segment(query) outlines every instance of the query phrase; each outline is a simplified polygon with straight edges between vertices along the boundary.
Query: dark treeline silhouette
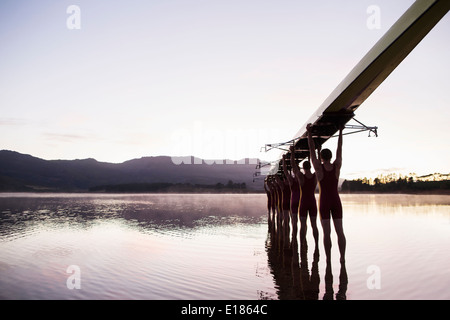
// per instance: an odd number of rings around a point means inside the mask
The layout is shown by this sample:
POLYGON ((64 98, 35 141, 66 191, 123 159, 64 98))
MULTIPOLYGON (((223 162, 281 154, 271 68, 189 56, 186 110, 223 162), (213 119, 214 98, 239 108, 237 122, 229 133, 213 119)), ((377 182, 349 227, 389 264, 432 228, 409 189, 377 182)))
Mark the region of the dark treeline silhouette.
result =
POLYGON ((119 193, 123 192, 144 193, 246 193, 250 191, 246 188, 246 183, 235 183, 230 179, 227 184, 218 183, 214 185, 183 183, 133 183, 109 185, 97 186, 89 188, 89 192, 106 192, 119 193))
POLYGON ((358 192, 401 193, 424 193, 428 192, 435 193, 450 193, 450 180, 433 179, 425 180, 418 180, 423 177, 416 178, 412 176, 400 176, 393 174, 392 175, 380 176, 372 180, 367 179, 345 180, 342 185, 342 192, 358 192))

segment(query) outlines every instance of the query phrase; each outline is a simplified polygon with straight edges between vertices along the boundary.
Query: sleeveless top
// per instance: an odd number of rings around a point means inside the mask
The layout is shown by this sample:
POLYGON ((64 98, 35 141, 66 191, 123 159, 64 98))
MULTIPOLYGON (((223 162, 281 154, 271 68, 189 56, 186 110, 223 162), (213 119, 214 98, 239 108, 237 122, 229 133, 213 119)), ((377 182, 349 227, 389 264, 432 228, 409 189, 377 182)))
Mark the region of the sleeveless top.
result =
POLYGON ((302 190, 302 202, 315 202, 315 191, 317 183, 315 173, 311 178, 307 178, 305 174, 304 177, 304 183, 301 190, 302 190))
POLYGON ((295 203, 299 204, 298 203, 300 199, 300 186, 297 179, 295 177, 294 182, 291 187, 291 202, 295 203))
POLYGON ((290 188, 289 184, 286 182, 285 182, 283 187, 282 194, 282 206, 283 210, 290 210, 291 191, 290 188))
POLYGON ((338 179, 336 176, 336 170, 334 165, 333 164, 333 169, 331 171, 327 171, 322 163, 323 177, 323 179, 319 182, 320 186, 320 192, 321 200, 324 199, 330 200, 334 199, 339 198, 338 189, 338 179))

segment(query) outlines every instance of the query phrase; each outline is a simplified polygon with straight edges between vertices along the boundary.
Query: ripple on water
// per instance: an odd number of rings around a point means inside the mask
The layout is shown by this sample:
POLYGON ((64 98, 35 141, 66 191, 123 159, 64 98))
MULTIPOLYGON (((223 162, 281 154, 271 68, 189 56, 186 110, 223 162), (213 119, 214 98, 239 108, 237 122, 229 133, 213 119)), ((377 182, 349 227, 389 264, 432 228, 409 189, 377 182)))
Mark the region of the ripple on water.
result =
MULTIPOLYGON (((292 287, 292 264, 286 266, 272 259, 282 258, 282 252, 272 252, 266 247, 267 235, 265 195, 135 195, 41 196, 30 198, 5 199, 0 197, 0 298, 120 299, 275 299, 292 287), (73 264, 81 268, 82 290, 67 290, 67 266, 73 264)), ((419 198, 414 198, 414 206, 405 201, 388 205, 399 197, 349 197, 343 196, 343 204, 346 215, 344 225, 347 237, 347 268, 349 280, 347 297, 356 299, 379 298, 448 298, 449 265, 448 254, 450 221, 447 200, 438 201, 428 198, 422 207, 419 198), (382 290, 376 292, 367 289, 367 268, 370 264, 379 266, 382 273, 382 290)), ((319 267, 321 297, 324 289, 325 259, 321 241, 319 267)), ((339 265, 335 264, 333 271, 335 289, 339 280, 339 265)), ((337 248, 334 244, 332 255, 338 257, 337 248)), ((308 244, 312 237, 308 228, 308 244)), ((308 253, 311 267, 311 249, 308 253)))

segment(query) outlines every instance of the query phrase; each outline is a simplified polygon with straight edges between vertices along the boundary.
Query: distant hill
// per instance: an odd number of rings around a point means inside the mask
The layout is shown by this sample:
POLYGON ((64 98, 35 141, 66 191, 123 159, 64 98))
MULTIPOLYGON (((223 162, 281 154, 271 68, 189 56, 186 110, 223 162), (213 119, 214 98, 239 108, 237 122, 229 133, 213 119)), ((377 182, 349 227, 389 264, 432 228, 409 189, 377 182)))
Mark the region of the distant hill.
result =
POLYGON ((0 150, 0 191, 63 191, 70 192, 87 191, 98 186, 133 184, 143 184, 162 183, 207 185, 226 184, 231 181, 237 184, 244 184, 249 191, 263 191, 263 185, 261 180, 253 182, 253 175, 255 171, 255 159, 236 162, 232 164, 210 164, 200 159, 192 157, 188 163, 175 164, 169 156, 146 157, 130 160, 119 164, 99 162, 94 159, 72 160, 46 160, 8 150, 0 150))

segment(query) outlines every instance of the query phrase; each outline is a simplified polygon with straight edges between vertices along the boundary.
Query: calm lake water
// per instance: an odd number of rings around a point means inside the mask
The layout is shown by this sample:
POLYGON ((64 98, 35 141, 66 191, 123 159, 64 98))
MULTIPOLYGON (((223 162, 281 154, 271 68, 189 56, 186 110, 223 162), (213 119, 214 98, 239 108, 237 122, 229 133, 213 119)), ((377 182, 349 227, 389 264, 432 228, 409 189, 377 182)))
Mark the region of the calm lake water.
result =
POLYGON ((266 203, 266 196, 262 194, 238 195, 192 195, 156 194, 146 195, 84 194, 0 194, 0 299, 217 299, 221 300, 248 299, 450 299, 450 196, 428 195, 342 195, 347 248, 345 269, 340 264, 336 238, 333 232, 332 264, 327 266, 323 249, 321 228, 319 222, 320 242, 316 251, 310 227, 307 236, 307 247, 299 246, 297 237, 275 235, 268 230, 266 203))

